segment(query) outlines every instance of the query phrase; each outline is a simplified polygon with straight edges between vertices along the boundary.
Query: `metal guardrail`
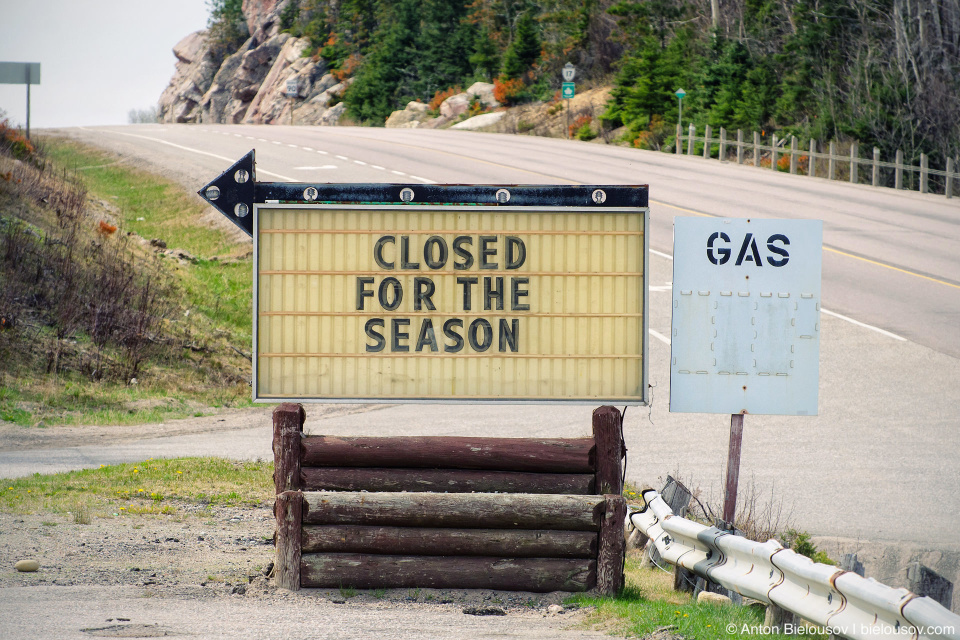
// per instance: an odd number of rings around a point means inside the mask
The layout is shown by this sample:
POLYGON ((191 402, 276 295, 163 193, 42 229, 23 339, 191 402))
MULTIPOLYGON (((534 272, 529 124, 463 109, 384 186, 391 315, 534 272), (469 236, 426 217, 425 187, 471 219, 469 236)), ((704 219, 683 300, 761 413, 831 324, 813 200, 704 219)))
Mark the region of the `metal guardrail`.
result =
POLYGON ((782 546, 775 541, 759 543, 676 516, 655 489, 642 492, 644 508, 627 514, 627 521, 648 536, 654 543, 662 558, 747 597, 780 607, 797 615, 830 633, 853 640, 901 638, 919 640, 960 639, 960 618, 930 598, 920 597, 905 589, 896 589, 835 567, 817 563, 782 546))

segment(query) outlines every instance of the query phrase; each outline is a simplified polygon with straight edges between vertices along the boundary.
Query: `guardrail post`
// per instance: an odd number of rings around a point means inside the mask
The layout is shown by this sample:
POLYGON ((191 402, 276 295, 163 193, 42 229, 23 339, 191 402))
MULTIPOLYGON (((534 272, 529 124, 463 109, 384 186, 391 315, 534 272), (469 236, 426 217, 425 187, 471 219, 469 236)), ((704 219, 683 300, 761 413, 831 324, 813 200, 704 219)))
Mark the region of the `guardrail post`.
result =
POLYGON ((808 175, 810 177, 815 177, 816 169, 816 140, 811 138, 809 148, 808 175))
POLYGON ((850 182, 854 184, 858 184, 858 172, 859 150, 859 143, 855 141, 851 144, 850 155, 850 182))
POLYGON ((772 135, 771 152, 771 166, 772 170, 777 171, 778 169, 777 163, 778 143, 778 138, 776 134, 772 135))
POLYGON ((709 124, 705 126, 703 157, 708 160, 711 156, 711 146, 712 128, 709 124))
POLYGON ((872 181, 872 186, 877 187, 879 184, 879 172, 880 152, 879 148, 875 147, 873 149, 872 181))
POLYGON ((896 153, 895 168, 895 189, 900 190, 903 188, 903 152, 899 148, 896 153))
POLYGON ((953 184, 954 162, 952 158, 947 158, 946 163, 945 190, 945 197, 949 199, 953 197, 953 184))
POLYGON ((797 174, 797 139, 795 136, 791 136, 791 147, 790 170, 790 174, 797 174))
POLYGON ((726 129, 723 127, 721 127, 720 132, 720 140, 718 160, 722 162, 726 161, 726 148, 727 144, 726 135, 726 129))
POLYGON ((689 133, 687 151, 687 156, 692 156, 694 148, 694 139, 696 134, 696 130, 695 126, 692 122, 689 126, 689 133))
POLYGON ((738 165, 743 165, 743 133, 742 129, 737 129, 737 161, 738 165))
POLYGON ((920 161, 920 193, 928 193, 928 156, 921 152, 920 161))
POLYGON ((683 139, 682 132, 682 127, 678 122, 677 128, 675 148, 675 153, 678 155, 682 154, 682 143, 683 139))
POLYGON ((834 140, 829 143, 828 170, 828 180, 835 180, 836 158, 836 144, 834 140))
POLYGON ((302 405, 290 403, 282 403, 273 411, 273 448, 275 465, 274 478, 276 494, 301 489, 301 470, 300 460, 302 431, 305 418, 305 412, 302 405))
POLYGON ((760 134, 754 130, 753 135, 753 163, 755 167, 760 167, 760 134))

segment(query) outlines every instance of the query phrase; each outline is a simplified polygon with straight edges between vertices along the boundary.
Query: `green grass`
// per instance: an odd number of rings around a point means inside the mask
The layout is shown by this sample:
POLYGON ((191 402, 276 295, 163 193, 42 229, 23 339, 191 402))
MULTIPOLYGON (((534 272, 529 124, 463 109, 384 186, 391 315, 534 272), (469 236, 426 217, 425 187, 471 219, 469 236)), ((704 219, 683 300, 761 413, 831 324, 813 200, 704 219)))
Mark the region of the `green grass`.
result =
POLYGON ((238 462, 217 458, 179 458, 175 459, 152 459, 139 463, 103 465, 99 468, 46 475, 36 474, 24 478, 0 479, 0 512, 19 514, 71 514, 75 520, 79 518, 149 514, 171 515, 179 513, 176 505, 181 502, 210 505, 238 506, 265 504, 273 498, 272 462, 238 462))
POLYGON ((176 387, 174 380, 168 380, 166 385, 139 386, 107 381, 94 382, 78 374, 62 374, 58 377, 21 375, 15 376, 0 372, 0 419, 24 427, 41 427, 67 425, 130 425, 161 422, 166 420, 209 415, 224 407, 240 407, 253 406, 247 385, 198 387, 186 390, 176 387))
MULTIPOLYGON (((27 427, 66 425, 128 425, 210 414, 220 407, 251 406, 249 386, 250 364, 242 354, 250 354, 252 339, 252 262, 249 241, 235 241, 228 234, 200 220, 207 208, 200 198, 176 183, 124 164, 117 155, 65 139, 45 138, 42 143, 49 162, 59 171, 76 172, 93 200, 103 200, 117 209, 111 213, 119 233, 133 232, 146 239, 161 238, 169 247, 186 250, 198 259, 184 264, 171 257, 161 259, 162 269, 172 277, 178 292, 174 314, 164 331, 169 341, 142 365, 137 386, 124 379, 93 380, 72 365, 55 375, 44 372, 46 351, 55 341, 48 327, 39 326, 29 341, 7 342, 0 367, 0 420, 27 427)), ((78 335, 68 346, 77 362, 94 349, 87 335, 78 335)), ((152 254, 151 248, 136 248, 145 260, 152 254)))
POLYGON ((132 231, 147 239, 162 239, 171 247, 183 249, 198 257, 206 258, 227 254, 238 246, 224 232, 197 223, 206 208, 198 196, 190 193, 179 185, 156 175, 126 165, 114 154, 64 139, 44 138, 42 144, 49 158, 58 167, 79 174, 90 193, 118 208, 121 232, 132 231))
MULTIPOLYGON (((796 635, 753 633, 763 630, 764 612, 763 607, 751 607, 698 603, 688 595, 676 592, 672 590, 673 575, 656 569, 639 568, 638 560, 635 556, 628 558, 626 570, 626 586, 617 597, 593 597, 585 595, 575 596, 567 601, 596 608, 587 622, 630 637, 642 637, 666 626, 688 640, 736 640, 743 637, 771 639, 796 639, 796 635)), ((804 639, 825 640, 825 636, 804 633, 804 639)))

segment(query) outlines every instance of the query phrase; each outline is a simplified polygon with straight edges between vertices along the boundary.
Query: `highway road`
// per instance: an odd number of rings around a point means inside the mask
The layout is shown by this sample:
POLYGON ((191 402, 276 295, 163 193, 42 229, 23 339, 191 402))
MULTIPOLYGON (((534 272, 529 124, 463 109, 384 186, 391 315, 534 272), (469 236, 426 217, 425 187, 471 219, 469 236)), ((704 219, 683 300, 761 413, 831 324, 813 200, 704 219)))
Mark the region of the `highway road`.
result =
MULTIPOLYGON (((779 495, 800 529, 853 540, 903 540, 935 548, 960 549, 960 474, 957 461, 960 447, 960 200, 847 184, 706 160, 583 142, 471 132, 268 126, 192 125, 141 125, 58 130, 62 134, 112 149, 134 163, 156 168, 196 191, 254 147, 260 181, 542 184, 649 184, 651 198, 650 257, 650 407, 629 409, 624 423, 629 454, 627 480, 656 486, 666 474, 674 471, 718 501, 730 418, 721 415, 671 414, 668 410, 672 225, 675 215, 821 219, 824 225, 820 392, 820 415, 815 417, 746 416, 741 481, 755 484, 757 499, 779 495)), ((588 431, 590 408, 404 406, 307 422, 312 430, 333 433, 579 435, 588 431)))

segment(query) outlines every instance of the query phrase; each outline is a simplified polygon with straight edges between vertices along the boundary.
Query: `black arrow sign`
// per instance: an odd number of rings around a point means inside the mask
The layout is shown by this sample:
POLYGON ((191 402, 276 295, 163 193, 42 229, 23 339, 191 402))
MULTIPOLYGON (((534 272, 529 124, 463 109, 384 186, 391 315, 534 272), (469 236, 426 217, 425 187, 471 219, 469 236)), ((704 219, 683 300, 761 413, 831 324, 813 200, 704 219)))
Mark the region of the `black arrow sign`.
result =
POLYGON ((253 233, 253 209, 255 204, 275 203, 280 204, 464 204, 498 206, 641 208, 648 207, 648 187, 644 185, 583 185, 569 186, 547 185, 430 185, 420 184, 255 182, 255 149, 251 151, 199 191, 199 195, 252 237, 253 233))

